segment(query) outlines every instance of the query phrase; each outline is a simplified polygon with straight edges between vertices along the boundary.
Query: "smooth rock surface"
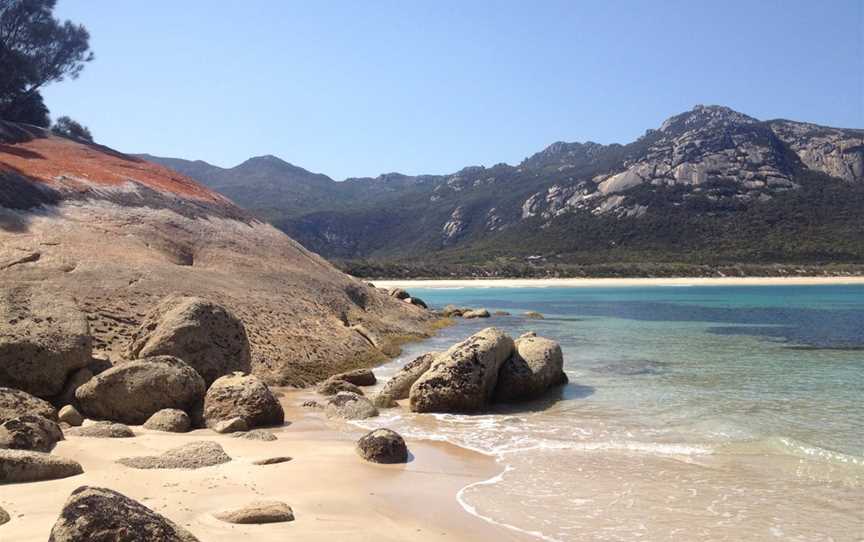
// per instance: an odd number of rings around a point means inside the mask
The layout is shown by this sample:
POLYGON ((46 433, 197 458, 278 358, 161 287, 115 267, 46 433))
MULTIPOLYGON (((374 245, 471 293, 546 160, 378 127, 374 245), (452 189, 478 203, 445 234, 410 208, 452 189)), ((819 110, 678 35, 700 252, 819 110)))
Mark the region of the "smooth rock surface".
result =
POLYGON ((236 371, 249 373, 251 369, 251 357, 249 341, 243 323, 227 309, 219 305, 198 297, 168 296, 144 320, 134 336, 128 350, 131 359, 165 355, 177 357, 191 366, 201 375, 208 387, 218 378, 236 371))
POLYGON ((486 408, 493 395, 500 366, 513 354, 514 346, 512 339, 497 328, 486 328, 452 347, 435 359, 430 367, 412 386, 409 395, 411 410, 415 412, 477 412, 486 408))
POLYGON ((78 410, 73 406, 68 404, 60 409, 58 416, 59 421, 67 424, 73 427, 81 426, 83 424, 84 418, 78 410))
POLYGON ((66 503, 52 529, 49 542, 198 542, 197 538, 181 527, 138 502, 110 489, 86 486, 82 486, 73 491, 66 503))
POLYGON ((73 460, 41 452, 22 450, 0 449, 0 484, 31 482, 64 478, 80 474, 84 471, 80 464, 73 460))
POLYGON ((194 369, 179 359, 167 355, 123 362, 100 374, 79 388, 76 393, 81 409, 88 417, 110 420, 135 425, 143 425, 154 413, 166 408, 175 408, 191 413, 200 410, 205 391, 204 381, 194 369))

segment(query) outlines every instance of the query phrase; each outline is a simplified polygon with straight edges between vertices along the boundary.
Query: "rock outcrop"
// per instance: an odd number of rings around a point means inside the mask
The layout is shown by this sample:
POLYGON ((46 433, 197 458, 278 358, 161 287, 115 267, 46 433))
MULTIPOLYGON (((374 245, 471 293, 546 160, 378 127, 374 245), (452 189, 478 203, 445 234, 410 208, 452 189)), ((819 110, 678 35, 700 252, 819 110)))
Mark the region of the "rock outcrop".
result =
POLYGON ((241 507, 224 510, 213 514, 218 519, 227 523, 240 524, 262 524, 288 522, 294 520, 294 515, 292 509, 285 503, 278 501, 257 501, 241 507))
POLYGON ((98 375, 77 390, 76 397, 84 414, 91 418, 109 420, 135 425, 143 425, 154 413, 166 408, 177 408, 193 415, 200 410, 205 391, 204 381, 196 371, 179 359, 169 356, 158 356, 152 358, 123 362, 98 375))
POLYGON ((145 429, 160 431, 164 432, 183 433, 188 432, 192 426, 191 420, 187 413, 178 409, 167 408, 158 411, 151 416, 143 425, 145 429))
POLYGON ((245 328, 240 320, 224 307, 200 298, 192 297, 168 296, 144 320, 134 336, 127 353, 131 359, 168 355, 179 358, 195 369, 204 379, 207 386, 220 377, 237 371, 247 373, 251 370, 251 352, 245 328))
POLYGON ((39 397, 48 397, 59 394, 62 390, 69 374, 87 365, 91 361, 92 343, 87 318, 72 301, 36 288, 12 287, 3 279, 3 288, 0 292, 0 386, 6 386, 22 390, 39 397))
POLYGON ((515 352, 500 368, 494 396, 496 402, 508 402, 532 399, 540 397, 551 387, 567 383, 567 377, 563 370, 563 355, 559 344, 552 340, 541 337, 526 336, 515 340, 515 352))
POLYGON ((197 538, 181 527, 138 502, 110 489, 86 486, 81 486, 71 493, 51 531, 49 542, 156 542, 198 542, 197 538))
POLYGON ((204 418, 207 425, 212 426, 221 421, 238 417, 244 420, 248 428, 267 426, 278 426, 284 424, 284 411, 278 400, 261 380, 254 376, 236 373, 217 379, 207 391, 204 403, 204 418))
POLYGON ((513 340, 499 329, 493 328, 486 328, 452 347, 435 359, 429 369, 412 386, 409 395, 411 410, 417 412, 474 412, 481 411, 487 407, 493 395, 500 367, 512 354, 514 350, 513 340))
POLYGON ((404 463, 408 461, 408 452, 406 444, 403 438, 397 433, 389 429, 378 429, 368 433, 359 439, 356 446, 357 452, 366 460, 372 462, 385 464, 404 463))
POLYGON ((31 414, 41 416, 49 420, 58 421, 57 412, 55 408, 48 402, 33 396, 23 391, 10 388, 0 387, 0 423, 4 422, 9 419, 31 414))
POLYGON ((324 407, 325 415, 330 418, 334 418, 346 420, 353 420, 364 419, 380 415, 378 411, 368 398, 349 392, 340 392, 328 400, 324 407))
POLYGON ((63 434, 58 424, 53 421, 38 415, 29 414, 15 418, 9 419, 0 424, 0 449, 15 449, 45 452, 50 452, 59 441, 63 440, 63 434))
POLYGON ((83 470, 80 464, 72 460, 41 452, 33 451, 6 449, 0 449, 0 484, 32 482, 64 478, 81 474, 83 470))
POLYGON ((157 456, 143 456, 119 459, 117 462, 125 466, 138 469, 196 469, 219 465, 231 461, 231 457, 227 455, 222 447, 217 443, 209 441, 202 441, 187 444, 167 451, 157 456))

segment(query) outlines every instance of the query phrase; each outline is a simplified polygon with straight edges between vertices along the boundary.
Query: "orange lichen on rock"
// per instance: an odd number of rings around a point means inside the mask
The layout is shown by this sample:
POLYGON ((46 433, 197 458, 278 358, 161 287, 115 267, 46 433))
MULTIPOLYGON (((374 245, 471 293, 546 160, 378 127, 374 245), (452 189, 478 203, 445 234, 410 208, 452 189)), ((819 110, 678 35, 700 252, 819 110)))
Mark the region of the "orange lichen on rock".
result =
POLYGON ((0 172, 5 171, 13 172, 62 190, 83 191, 100 187, 118 187, 131 183, 136 183, 164 193, 169 193, 178 197, 219 204, 228 204, 229 200, 199 184, 190 178, 162 166, 97 145, 81 143, 62 137, 48 135, 14 143, 0 143, 0 172))

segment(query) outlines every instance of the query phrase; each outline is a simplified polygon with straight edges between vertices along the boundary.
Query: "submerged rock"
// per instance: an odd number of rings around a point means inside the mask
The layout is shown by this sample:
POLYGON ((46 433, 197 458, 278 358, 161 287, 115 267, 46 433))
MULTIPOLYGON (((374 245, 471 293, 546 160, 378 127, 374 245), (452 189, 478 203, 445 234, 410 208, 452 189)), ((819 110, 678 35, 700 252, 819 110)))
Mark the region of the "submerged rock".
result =
POLYGON ((7 483, 16 483, 31 482, 64 478, 84 473, 81 465, 73 460, 36 451, 4 449, 0 449, 0 484, 7 483))
POLYGON ((207 425, 211 427, 220 421, 238 417, 242 418, 246 423, 248 428, 267 426, 281 426, 284 422, 284 411, 278 400, 261 380, 254 376, 237 373, 219 378, 213 383, 206 394, 204 404, 204 418, 207 425))
POLYGON ((377 429, 366 434, 358 440, 356 448, 357 452, 365 459, 371 462, 388 464, 399 463, 405 463, 408 459, 408 452, 406 444, 403 438, 397 433, 389 429, 377 429))
POLYGON ((436 358, 429 369, 412 385, 409 395, 411 410, 417 412, 475 412, 483 410, 488 404, 493 395, 500 366, 513 354, 514 346, 512 339, 497 328, 486 328, 454 346, 436 358))
POLYGON ((231 461, 231 457, 227 455, 222 447, 217 443, 210 441, 202 441, 187 444, 167 451, 157 456, 143 456, 120 459, 116 462, 129 467, 139 469, 196 469, 218 465, 231 461))
POLYGON ((82 410, 88 417, 115 421, 135 425, 143 425, 154 413, 167 408, 176 408, 190 413, 200 410, 205 390, 204 381, 194 369, 179 359, 169 356, 159 356, 121 363, 102 373, 77 389, 76 395, 82 410))
POLYGON ((534 399, 542 395, 551 387, 568 382, 563 369, 563 355, 559 344, 552 340, 540 337, 526 336, 515 341, 515 350, 512 356, 501 366, 495 391, 495 401, 505 402, 534 399))
POLYGON ((466 319, 485 318, 489 318, 491 313, 486 309, 473 309, 462 313, 462 317, 466 319))
POLYGON ((227 523, 240 524, 262 524, 294 521, 294 517, 292 509, 285 503, 277 501, 258 501, 242 507, 222 511, 212 514, 218 519, 227 523))
POLYGON ((51 531, 49 542, 199 542, 192 534, 169 520, 138 502, 110 489, 86 486, 82 486, 72 492, 51 531))
POLYGON ((523 314, 524 318, 533 319, 544 319, 544 315, 536 311, 528 311, 523 314))
POLYGON ((244 324, 224 307, 198 297, 168 296, 143 321, 128 349, 129 358, 144 358, 162 355, 170 355, 181 359, 195 369, 203 378, 207 387, 220 377, 238 371, 248 373, 251 369, 251 351, 244 324))

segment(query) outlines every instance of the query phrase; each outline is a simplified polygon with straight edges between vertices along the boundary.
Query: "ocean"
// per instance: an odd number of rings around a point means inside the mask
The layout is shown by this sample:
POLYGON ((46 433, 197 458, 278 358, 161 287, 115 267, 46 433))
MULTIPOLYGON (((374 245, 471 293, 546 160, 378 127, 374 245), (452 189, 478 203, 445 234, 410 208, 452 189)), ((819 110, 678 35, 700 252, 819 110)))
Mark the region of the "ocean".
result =
POLYGON ((466 510, 490 522, 549 541, 731 540, 864 541, 864 286, 657 286, 651 287, 497 288, 412 289, 411 293, 437 308, 449 304, 507 311, 512 315, 459 322, 428 341, 407 346, 401 356, 375 372, 383 379, 421 353, 444 349, 484 327, 496 326, 516 336, 529 330, 561 342, 570 383, 533 402, 498 407, 482 415, 419 415, 400 409, 383 410, 380 417, 362 421, 363 428, 389 427, 409 437, 443 440, 495 457, 501 467, 500 476, 464 488, 457 497, 466 510), (542 321, 521 316, 529 309, 546 315, 542 321))

